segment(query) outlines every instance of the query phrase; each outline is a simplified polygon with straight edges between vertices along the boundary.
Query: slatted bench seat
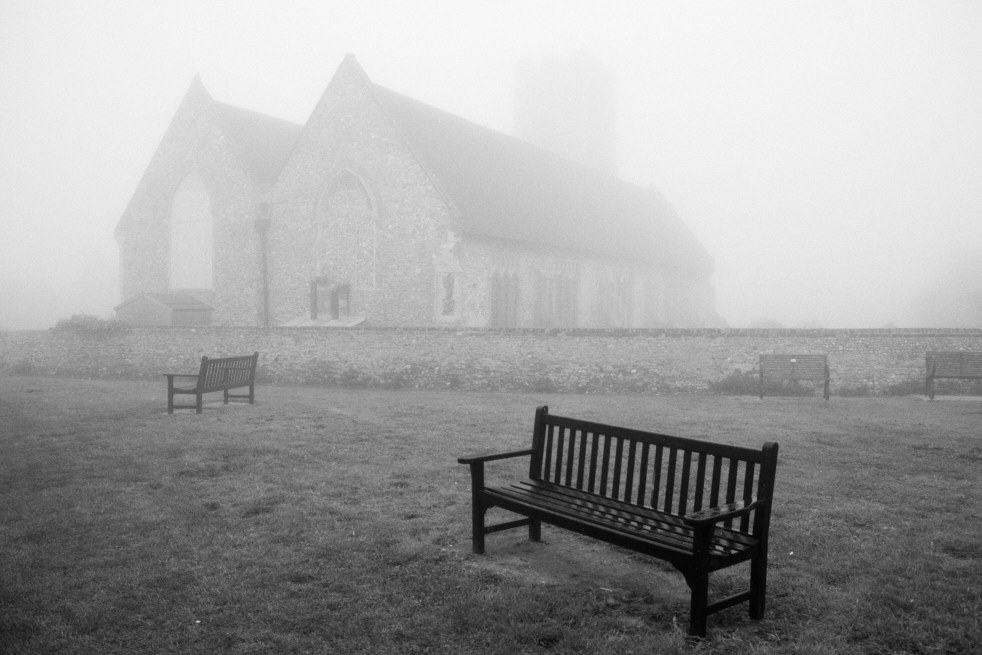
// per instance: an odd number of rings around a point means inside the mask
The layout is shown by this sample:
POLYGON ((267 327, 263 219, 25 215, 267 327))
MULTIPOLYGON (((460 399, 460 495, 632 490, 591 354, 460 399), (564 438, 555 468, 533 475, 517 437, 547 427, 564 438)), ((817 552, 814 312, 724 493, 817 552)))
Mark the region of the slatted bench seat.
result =
POLYGON ((202 357, 199 372, 195 374, 164 373, 168 386, 168 413, 173 413, 174 408, 195 408, 198 414, 202 413, 203 399, 204 394, 222 391, 224 395, 224 403, 228 404, 230 399, 248 400, 250 404, 254 402, 255 375, 259 353, 254 351, 253 355, 217 358, 202 357), (174 405, 174 395, 195 395, 195 405, 174 405), (232 394, 230 389, 248 388, 248 393, 232 394))
POLYGON ((457 458, 470 468, 472 487, 472 545, 474 553, 484 554, 486 534, 527 526, 530 540, 539 541, 543 522, 667 561, 682 573, 691 591, 689 630, 691 635, 705 636, 707 615, 743 602, 749 602, 749 615, 756 619, 764 617, 768 534, 778 450, 777 443, 765 443, 760 450, 624 428, 550 414, 546 405, 536 409, 531 448, 514 451, 457 458), (709 573, 746 561, 750 562, 749 590, 709 603, 709 573), (502 486, 488 486, 485 482, 485 463, 516 457, 529 457, 529 478, 502 486), (494 507, 525 517, 486 526, 486 513, 494 507))
POLYGON ((823 354, 760 354, 759 369, 759 396, 763 400, 766 381, 819 381, 824 383, 823 395, 825 400, 829 400, 830 376, 827 355, 823 354))
POLYGON ((928 351, 926 355, 926 393, 931 400, 935 398, 935 380, 944 378, 951 379, 982 379, 982 352, 956 351, 928 351))

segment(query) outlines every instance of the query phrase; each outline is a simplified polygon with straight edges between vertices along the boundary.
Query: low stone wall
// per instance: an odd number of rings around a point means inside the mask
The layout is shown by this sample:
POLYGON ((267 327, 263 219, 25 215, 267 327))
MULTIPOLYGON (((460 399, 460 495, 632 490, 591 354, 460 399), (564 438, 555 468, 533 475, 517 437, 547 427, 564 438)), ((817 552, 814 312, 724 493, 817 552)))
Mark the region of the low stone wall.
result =
POLYGON ((196 372, 201 355, 219 356, 260 351, 260 377, 266 383, 315 384, 393 388, 664 393, 702 391, 736 371, 749 375, 756 367, 760 352, 828 353, 834 393, 885 393, 898 386, 918 387, 924 376, 924 353, 929 350, 982 350, 982 330, 753 330, 731 329, 679 330, 519 330, 389 329, 356 327, 348 329, 298 328, 134 328, 96 332, 60 329, 0 333, 0 370, 17 373, 106 378, 154 378, 163 372, 196 372))

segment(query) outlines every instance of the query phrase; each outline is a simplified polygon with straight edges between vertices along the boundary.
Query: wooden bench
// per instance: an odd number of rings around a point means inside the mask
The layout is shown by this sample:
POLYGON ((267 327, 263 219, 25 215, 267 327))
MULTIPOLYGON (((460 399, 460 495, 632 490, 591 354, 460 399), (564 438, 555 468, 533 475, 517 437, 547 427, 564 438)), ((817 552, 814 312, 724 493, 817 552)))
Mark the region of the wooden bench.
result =
POLYGON ((469 465, 472 484, 472 544, 474 553, 483 554, 486 534, 527 525, 530 540, 539 541, 544 522, 667 561, 683 574, 691 591, 689 633, 698 636, 705 636, 707 615, 748 600, 750 617, 763 618, 765 602, 768 532, 778 450, 777 443, 765 443, 760 450, 665 435, 553 415, 543 406, 536 410, 531 448, 515 451, 458 458, 459 463, 469 465), (713 603, 709 603, 709 573, 744 561, 750 561, 749 589, 713 603), (529 457, 528 479, 504 486, 485 486, 485 462, 516 457, 529 457), (494 506, 526 517, 486 526, 485 514, 494 506))
POLYGON ((174 408, 195 408, 198 414, 202 413, 203 394, 224 391, 224 403, 228 404, 230 399, 247 399, 250 404, 254 402, 254 391, 255 375, 258 358, 258 351, 251 355, 220 358, 202 357, 199 372, 195 374, 186 374, 166 373, 168 388, 168 413, 173 413, 174 408), (195 395, 195 405, 174 405, 174 395, 195 395), (232 394, 229 390, 248 387, 248 393, 232 394))
POLYGON ((940 378, 957 379, 982 379, 982 352, 956 351, 946 352, 942 351, 928 351, 926 355, 926 394, 933 400, 935 396, 935 380, 940 378))
POLYGON ((824 381, 824 399, 829 400, 830 374, 826 354, 760 354, 759 371, 759 389, 760 399, 764 398, 765 380, 812 381, 824 381))

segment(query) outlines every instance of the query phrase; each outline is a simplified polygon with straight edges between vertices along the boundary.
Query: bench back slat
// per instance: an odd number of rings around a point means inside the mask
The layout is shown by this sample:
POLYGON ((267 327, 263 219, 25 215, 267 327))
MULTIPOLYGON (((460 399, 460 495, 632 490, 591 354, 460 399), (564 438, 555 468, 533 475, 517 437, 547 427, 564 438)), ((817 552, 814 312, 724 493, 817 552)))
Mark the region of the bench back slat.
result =
MULTIPOLYGON (((683 438, 550 415, 545 406, 538 410, 529 476, 533 479, 553 483, 662 512, 679 515, 741 500, 749 502, 773 490, 773 471, 776 465, 776 445, 769 444, 760 450, 683 438), (772 455, 766 454, 769 448, 773 449, 772 455)), ((726 527, 748 534, 755 534, 754 518, 744 517, 726 527)))
MULTIPOLYGON (((756 466, 756 462, 746 462, 745 467, 745 476, 743 486, 744 494, 743 499, 744 503, 748 503, 752 502, 752 496, 750 492, 753 488, 753 484, 756 466)), ((741 519, 739 531, 747 533, 749 525, 749 517, 745 515, 741 519)))
POLYGON ((684 509, 688 506, 689 494, 691 460, 692 452, 687 450, 683 452, 683 461, 681 473, 681 479, 679 489, 679 507, 684 509))
POLYGON ((198 378, 198 387, 200 391, 207 392, 238 387, 248 386, 254 383, 255 373, 258 357, 258 352, 251 355, 231 357, 217 358, 202 357, 198 378))
POLYGON ((698 460, 696 472, 695 492, 694 507, 703 508, 703 499, 706 483, 705 475, 706 469, 706 462, 707 458, 705 454, 701 453, 698 456, 698 460))
POLYGON ((709 506, 715 506, 719 504, 719 493, 722 475, 722 459, 718 457, 714 457, 712 477, 710 491, 709 506))
POLYGON ((760 356, 760 365, 762 374, 766 377, 772 376, 787 379, 825 379, 828 371, 827 355, 823 354, 762 354, 760 356))

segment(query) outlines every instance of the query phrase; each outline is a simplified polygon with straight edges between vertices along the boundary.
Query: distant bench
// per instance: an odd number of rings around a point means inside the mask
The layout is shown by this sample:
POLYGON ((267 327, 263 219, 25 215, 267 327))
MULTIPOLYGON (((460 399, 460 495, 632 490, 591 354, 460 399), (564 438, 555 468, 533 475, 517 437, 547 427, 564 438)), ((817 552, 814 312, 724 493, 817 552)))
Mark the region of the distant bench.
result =
POLYGON ((757 619, 764 617, 768 535, 778 450, 777 443, 765 443, 760 450, 647 432, 552 415, 544 405, 536 410, 531 447, 523 450, 458 458, 459 463, 469 465, 472 484, 472 545, 474 553, 483 554, 486 534, 528 525, 529 539, 539 542, 544 522, 664 560, 682 572, 691 591, 689 633, 704 637, 707 615, 748 600, 750 617, 757 619), (708 599, 709 573, 749 560, 750 589, 709 604, 708 599), (529 457, 529 478, 507 486, 485 486, 485 462, 523 456, 529 457), (485 526, 485 513, 496 506, 527 518, 485 526))
POLYGON ((824 381, 824 399, 829 400, 830 374, 826 354, 760 354, 759 371, 759 387, 760 399, 764 398, 765 380, 816 381, 824 381))
POLYGON ((199 372, 195 374, 186 374, 166 373, 168 388, 168 413, 173 413, 174 408, 195 408, 198 414, 202 413, 203 394, 224 391, 224 403, 228 404, 230 398, 239 399, 247 399, 250 404, 254 402, 254 386, 258 355, 255 351, 252 355, 220 358, 202 357, 199 372), (195 395, 195 405, 174 405, 174 395, 195 395), (231 394, 229 390, 248 387, 248 394, 231 394))
POLYGON ((978 352, 956 351, 951 352, 937 351, 928 351, 926 355, 926 392, 930 399, 935 399, 935 380, 940 378, 957 379, 982 379, 982 353, 978 352))

